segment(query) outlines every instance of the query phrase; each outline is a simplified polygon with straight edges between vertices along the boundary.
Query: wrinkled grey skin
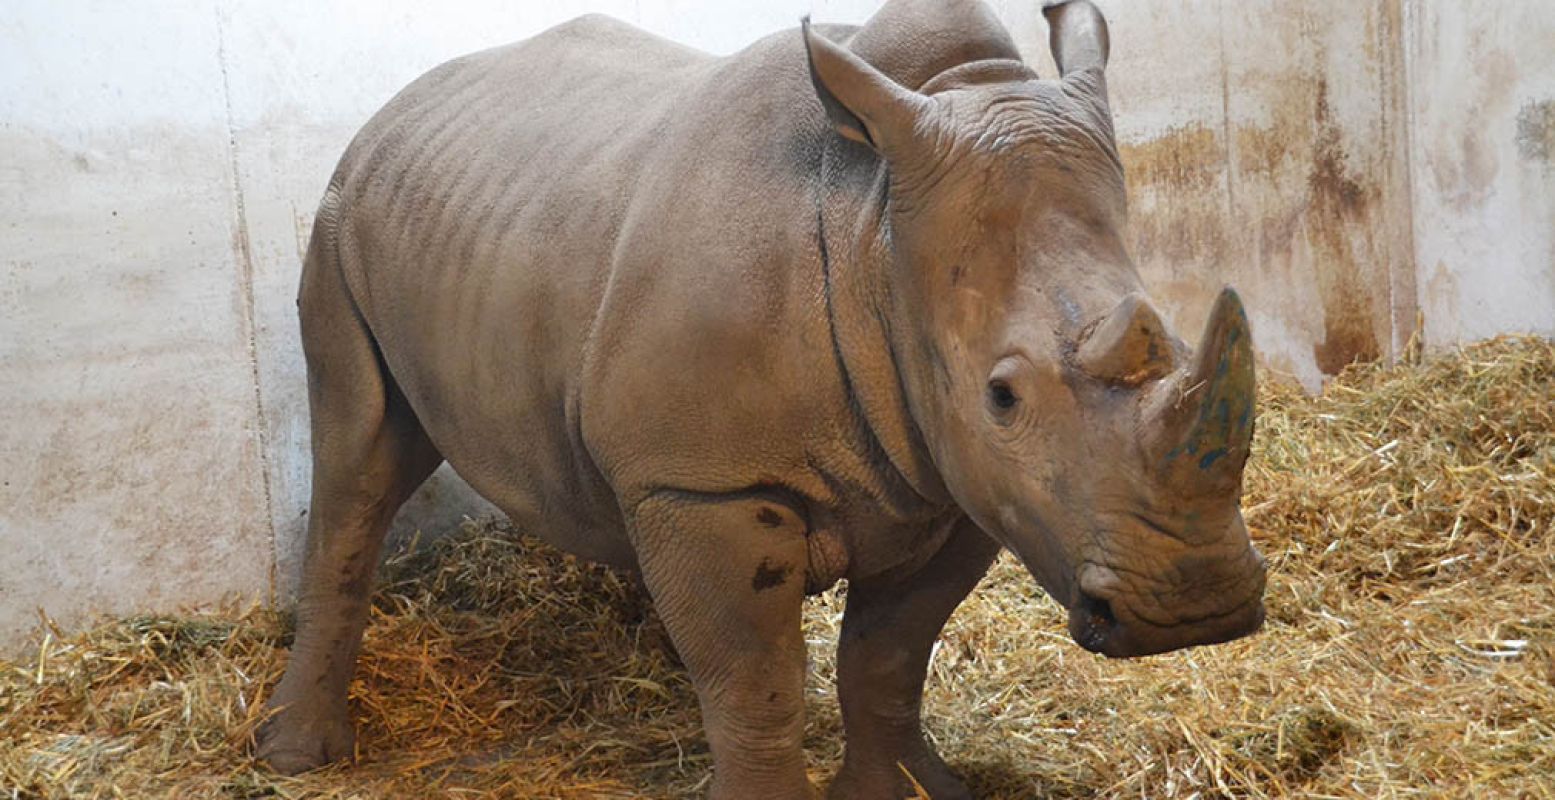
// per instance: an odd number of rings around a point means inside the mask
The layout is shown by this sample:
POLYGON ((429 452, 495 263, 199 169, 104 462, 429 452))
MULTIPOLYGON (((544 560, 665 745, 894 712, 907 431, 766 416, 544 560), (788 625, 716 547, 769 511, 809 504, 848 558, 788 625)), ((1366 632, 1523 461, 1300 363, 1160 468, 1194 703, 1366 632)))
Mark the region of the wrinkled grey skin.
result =
POLYGON ((1061 79, 1037 80, 990 11, 975 0, 893 0, 863 27, 780 32, 729 58, 708 57, 597 16, 439 67, 404 90, 355 138, 328 187, 304 267, 300 303, 314 433, 314 487, 296 642, 258 753, 279 772, 298 772, 351 754, 353 735, 345 700, 384 530, 401 502, 444 459, 523 528, 582 556, 640 571, 697 689, 714 760, 713 798, 812 797, 801 752, 805 647, 799 624, 804 594, 850 580, 837 671, 848 749, 831 798, 898 798, 907 793, 900 762, 939 800, 968 795, 920 733, 919 702, 931 645, 949 615, 1006 546, 1069 611, 1077 642, 1109 656, 1139 655, 1236 638, 1261 624, 1264 572, 1237 509, 1252 420, 1252 358, 1245 317, 1233 292, 1223 293, 1196 353, 1170 333, 1152 309, 1122 243, 1126 198, 1105 95, 1106 23, 1082 0, 1048 9, 1061 79))

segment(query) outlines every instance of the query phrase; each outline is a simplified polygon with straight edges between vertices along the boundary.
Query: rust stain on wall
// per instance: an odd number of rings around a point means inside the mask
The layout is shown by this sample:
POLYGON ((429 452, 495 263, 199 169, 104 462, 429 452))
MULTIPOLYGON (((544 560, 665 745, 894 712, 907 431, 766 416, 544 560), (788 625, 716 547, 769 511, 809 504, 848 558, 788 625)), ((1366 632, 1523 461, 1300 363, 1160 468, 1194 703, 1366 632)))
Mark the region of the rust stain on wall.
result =
POLYGON ((1120 154, 1128 180, 1133 252, 1140 258, 1158 262, 1174 273, 1186 268, 1223 263, 1228 251, 1227 227, 1220 198, 1225 168, 1224 147, 1216 132, 1202 125, 1179 127, 1148 141, 1120 144, 1120 154))
POLYGON ((1292 132, 1287 124, 1265 127, 1243 126, 1235 131, 1238 168, 1242 173, 1258 176, 1276 176, 1289 160, 1292 143, 1292 132))
POLYGON ((1181 188, 1206 188, 1218 183, 1222 175, 1223 147, 1214 131, 1202 125, 1194 125, 1172 129, 1163 135, 1142 143, 1124 145, 1120 150, 1129 179, 1147 185, 1166 184, 1181 188))
POLYGON ((1356 236, 1367 236, 1371 222, 1369 210, 1377 195, 1376 186, 1364 186, 1349 171, 1340 130, 1332 117, 1326 80, 1319 83, 1314 112, 1315 135, 1311 156, 1311 169, 1307 179, 1310 201, 1307 230, 1320 261, 1316 275, 1324 309, 1325 338, 1313 347, 1314 358, 1322 371, 1332 375, 1352 363, 1377 359, 1382 355, 1374 325, 1374 301, 1363 272, 1368 265, 1357 263, 1349 242, 1356 236))
POLYGON ((1386 117, 1363 130, 1354 119, 1345 127, 1336 116, 1326 78, 1297 70, 1245 88, 1261 96, 1273 113, 1261 124, 1228 125, 1226 133, 1205 125, 1180 126, 1149 140, 1123 144, 1119 150, 1129 176, 1132 249, 1153 290, 1169 309, 1194 309, 1222 283, 1235 283, 1285 307, 1264 310, 1285 320, 1290 329, 1308 331, 1312 361, 1320 372, 1333 375, 1351 363, 1384 357, 1391 341, 1389 210, 1384 199, 1388 175, 1384 166, 1393 151, 1386 117), (1308 308, 1288 287, 1311 287, 1321 308, 1308 308))

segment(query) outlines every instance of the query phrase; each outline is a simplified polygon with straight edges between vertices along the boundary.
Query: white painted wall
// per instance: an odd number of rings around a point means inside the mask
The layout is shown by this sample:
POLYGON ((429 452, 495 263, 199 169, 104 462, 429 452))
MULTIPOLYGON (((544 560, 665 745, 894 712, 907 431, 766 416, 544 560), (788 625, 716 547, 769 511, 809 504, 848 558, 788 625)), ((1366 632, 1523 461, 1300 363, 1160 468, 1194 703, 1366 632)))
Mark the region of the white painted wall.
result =
MULTIPOLYGON (((70 625, 92 611, 113 613, 289 591, 305 519, 309 474, 306 398, 293 302, 298 271, 316 203, 340 153, 360 125, 403 85, 437 63, 467 52, 520 39, 585 12, 605 12, 705 50, 728 53, 809 13, 829 21, 863 21, 875 0, 798 0, 725 3, 664 0, 467 0, 442 5, 399 0, 311 3, 298 0, 162 0, 148 5, 85 0, 10 0, 0 7, 0 465, 0 643, 17 641, 35 625, 38 608, 70 625)), ((397 527, 437 526, 481 506, 445 467, 410 504, 397 527)))
POLYGON ((1464 0, 1412 4, 1408 37, 1413 227, 1426 341, 1437 345, 1517 330, 1555 335, 1555 0, 1464 0))
POLYGON ((250 594, 267 586, 273 561, 255 418, 247 282, 231 245, 237 233, 232 155, 228 147, 223 72, 213 10, 204 2, 166 2, 153 29, 144 8, 127 4, 8 3, 0 12, 0 470, 0 638, 9 641, 35 621, 38 607, 71 623, 86 609, 123 610, 210 599, 230 589, 250 594))
MULTIPOLYGON (((90 612, 121 612, 289 590, 307 507, 307 418, 293 295, 315 205, 339 154, 359 125, 400 87, 432 65, 464 52, 526 36, 585 11, 603 11, 703 49, 726 53, 809 12, 821 21, 862 22, 878 0, 560 0, 529 2, 162 0, 148 5, 72 0, 9 0, 0 12, 0 645, 20 639, 40 608, 70 624, 90 612)), ((1323 373, 1314 352, 1333 325, 1334 260, 1368 293, 1357 318, 1386 354, 1399 346, 1418 302, 1435 343, 1510 329, 1555 330, 1551 101, 1555 99, 1555 1, 1405 0, 1278 2, 1102 0, 1114 27, 1113 97, 1134 186, 1135 250, 1148 280, 1186 331, 1198 325, 1211 292, 1227 279, 1245 288, 1264 354, 1281 369, 1313 382, 1323 373), (1340 145, 1342 166, 1376 198, 1361 213, 1331 221, 1309 178, 1327 135, 1340 145), (1332 113, 1327 134, 1312 120, 1320 79, 1332 113), (1273 156, 1263 151, 1271 138, 1291 145, 1273 156), (1503 81, 1484 67, 1512 63, 1503 81)), ((472 509, 463 485, 445 473, 434 479, 402 517, 401 528, 472 509)), ((1045 32, 1035 0, 994 3, 1029 57, 1045 63, 1045 32)))

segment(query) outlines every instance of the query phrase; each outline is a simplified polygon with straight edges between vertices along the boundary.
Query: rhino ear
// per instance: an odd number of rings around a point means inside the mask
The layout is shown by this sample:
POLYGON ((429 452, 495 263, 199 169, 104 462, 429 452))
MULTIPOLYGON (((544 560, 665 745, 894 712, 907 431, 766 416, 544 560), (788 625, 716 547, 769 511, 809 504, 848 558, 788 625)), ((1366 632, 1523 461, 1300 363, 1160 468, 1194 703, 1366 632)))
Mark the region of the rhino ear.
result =
POLYGON ((1042 11, 1050 27, 1050 48, 1061 75, 1067 85, 1081 87, 1098 101, 1104 110, 1108 105, 1105 71, 1110 52, 1110 39, 1108 26, 1104 15, 1088 0, 1047 0, 1042 11))
POLYGON ((1066 77, 1074 72, 1091 68, 1104 69, 1110 54, 1110 41, 1107 23, 1100 11, 1087 0, 1049 0, 1044 4, 1043 13, 1050 26, 1050 47, 1061 75, 1066 77))
POLYGON ((801 26, 806 48, 809 71, 815 91, 833 126, 843 136, 884 152, 904 142, 911 136, 916 119, 927 106, 926 98, 900 85, 853 53, 812 30, 808 15, 801 26))

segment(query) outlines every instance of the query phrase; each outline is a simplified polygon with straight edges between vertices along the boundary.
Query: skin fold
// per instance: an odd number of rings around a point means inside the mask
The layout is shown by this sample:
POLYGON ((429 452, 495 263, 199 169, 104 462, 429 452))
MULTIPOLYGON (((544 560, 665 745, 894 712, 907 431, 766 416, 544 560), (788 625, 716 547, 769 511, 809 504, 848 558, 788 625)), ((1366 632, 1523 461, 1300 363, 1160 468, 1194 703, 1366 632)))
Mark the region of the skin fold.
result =
POLYGON ((1105 87, 1106 22, 1083 0, 1048 7, 1060 78, 1039 80, 989 9, 974 0, 892 0, 862 28, 803 25, 717 59, 596 15, 440 66, 407 87, 363 128, 343 157, 321 204, 298 296, 313 422, 314 482, 296 641, 258 752, 277 771, 295 773, 350 755, 354 740, 345 699, 384 533, 399 504, 444 460, 524 529, 579 555, 640 572, 696 687, 713 756, 712 798, 811 798, 803 757, 803 596, 849 579, 837 674, 848 748, 830 798, 899 798, 910 793, 900 763, 938 800, 970 796, 921 734, 921 691, 934 638, 1004 547, 1071 613, 1070 630, 1080 645, 1113 657, 1142 655, 1245 636, 1261 624, 1264 571, 1237 508, 1252 423, 1253 364, 1247 321, 1234 291, 1223 292, 1196 349, 1172 335, 1153 308, 1121 241, 1127 210, 1105 87))

